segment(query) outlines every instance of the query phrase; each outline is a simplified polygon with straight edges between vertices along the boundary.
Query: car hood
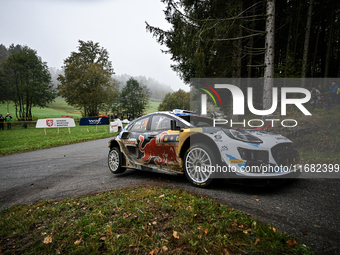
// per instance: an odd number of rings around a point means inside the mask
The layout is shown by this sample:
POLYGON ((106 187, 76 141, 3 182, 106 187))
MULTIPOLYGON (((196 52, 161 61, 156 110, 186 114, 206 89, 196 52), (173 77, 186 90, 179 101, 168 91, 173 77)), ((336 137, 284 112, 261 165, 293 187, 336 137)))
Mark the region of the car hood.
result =
MULTIPOLYGON (((234 129, 236 130, 245 131, 253 136, 257 137, 265 143, 277 144, 278 143, 292 143, 292 141, 285 137, 279 134, 275 134, 270 132, 261 130, 243 129, 234 129)), ((226 130, 227 131, 231 130, 232 128, 212 127, 203 127, 202 129, 203 133, 212 134, 217 133, 217 132, 226 130)))

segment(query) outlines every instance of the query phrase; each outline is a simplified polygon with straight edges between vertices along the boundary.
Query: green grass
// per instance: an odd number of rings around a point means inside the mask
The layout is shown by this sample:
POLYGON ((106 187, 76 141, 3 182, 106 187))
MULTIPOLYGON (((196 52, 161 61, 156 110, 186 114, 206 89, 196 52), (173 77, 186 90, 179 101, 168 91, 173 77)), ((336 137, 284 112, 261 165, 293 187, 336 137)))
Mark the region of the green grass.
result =
POLYGON ((301 163, 310 163, 308 164, 315 163, 340 163, 340 154, 337 152, 322 152, 310 150, 300 149, 298 149, 301 161, 301 163))
MULTIPOLYGON (((60 117, 64 115, 72 116, 75 118, 80 118, 82 117, 80 111, 71 106, 68 105, 63 98, 59 97, 57 98, 56 98, 54 102, 49 104, 48 107, 44 108, 34 107, 32 109, 32 114, 33 118, 53 118, 60 117)), ((8 104, 10 105, 5 104, 1 104, 0 107, 0 112, 4 117, 9 111, 13 117, 15 118, 15 108, 13 103, 8 104)), ((146 111, 145 115, 146 114, 158 111, 158 106, 161 102, 150 101, 149 107, 147 107, 146 111)))
POLYGON ((149 106, 148 108, 147 106, 146 113, 147 114, 151 113, 156 112, 158 111, 158 107, 161 102, 150 101, 149 106))
POLYGON ((265 224, 239 211, 217 203, 213 200, 176 189, 164 188, 146 188, 130 188, 77 198, 68 198, 61 201, 47 201, 31 205, 17 205, 2 211, 0 215, 0 246, 3 254, 96 254, 100 253, 107 254, 273 254, 312 254, 309 247, 298 243, 292 238, 273 227, 265 224))
MULTIPOLYGON (((49 106, 45 108, 33 107, 32 110, 32 114, 33 118, 53 118, 60 117, 64 115, 72 116, 76 118, 80 118, 82 116, 81 115, 80 111, 67 104, 63 98, 57 97, 54 102, 48 105, 49 106)), ((16 119, 15 114, 15 108, 13 103, 8 104, 10 105, 5 104, 1 104, 0 107, 0 112, 4 117, 9 111, 14 119, 16 119)))
POLYGON ((75 143, 115 136, 118 133, 109 133, 109 126, 105 125, 96 127, 94 126, 80 126, 76 125, 76 127, 70 128, 70 134, 68 128, 59 128, 59 134, 57 128, 50 128, 46 129, 46 136, 43 128, 35 128, 35 122, 31 122, 26 130, 14 122, 12 126, 12 130, 6 130, 6 124, 5 129, 0 131, 0 155, 5 155, 42 149, 75 143))
POLYGON ((299 151, 301 160, 305 163, 340 163, 340 153, 339 155, 340 147, 340 106, 338 105, 331 109, 324 108, 322 109, 309 109, 313 116, 307 116, 301 115, 294 118, 299 124, 293 128, 288 128, 284 130, 279 128, 274 128, 273 132, 280 133, 292 140, 295 148, 299 151))

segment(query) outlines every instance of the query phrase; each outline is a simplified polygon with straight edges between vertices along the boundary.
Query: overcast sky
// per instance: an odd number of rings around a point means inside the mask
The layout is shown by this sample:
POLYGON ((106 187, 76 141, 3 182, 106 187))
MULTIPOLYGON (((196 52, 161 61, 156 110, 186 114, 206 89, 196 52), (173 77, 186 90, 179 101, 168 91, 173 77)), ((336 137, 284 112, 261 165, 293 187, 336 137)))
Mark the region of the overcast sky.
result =
POLYGON ((50 67, 62 68, 64 59, 70 56, 71 51, 77 51, 78 40, 99 42, 100 46, 107 49, 116 75, 125 74, 136 76, 142 75, 153 78, 162 83, 169 85, 175 90, 181 88, 188 91, 189 87, 183 83, 174 71, 170 68, 171 62, 169 54, 163 54, 160 50, 166 47, 159 45, 150 33, 146 32, 145 20, 151 25, 167 29, 171 26, 165 20, 163 11, 166 6, 158 0, 26 0, 2 0, 1 4, 0 19, 0 43, 7 47, 13 43, 27 46, 36 50, 38 54, 50 67))

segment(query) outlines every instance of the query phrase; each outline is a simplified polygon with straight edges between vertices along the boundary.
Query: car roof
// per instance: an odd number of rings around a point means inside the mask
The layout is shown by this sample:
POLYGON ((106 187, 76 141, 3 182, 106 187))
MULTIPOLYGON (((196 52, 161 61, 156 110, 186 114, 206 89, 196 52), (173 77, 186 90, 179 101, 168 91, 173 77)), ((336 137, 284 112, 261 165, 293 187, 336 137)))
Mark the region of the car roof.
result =
POLYGON ((140 117, 130 122, 129 125, 133 124, 135 121, 144 117, 148 117, 159 114, 167 115, 169 116, 176 117, 182 122, 189 127, 191 126, 192 127, 193 125, 184 119, 179 117, 184 116, 193 116, 202 117, 199 115, 195 114, 195 113, 190 111, 184 110, 174 109, 176 110, 170 111, 161 111, 150 113, 146 115, 140 117))

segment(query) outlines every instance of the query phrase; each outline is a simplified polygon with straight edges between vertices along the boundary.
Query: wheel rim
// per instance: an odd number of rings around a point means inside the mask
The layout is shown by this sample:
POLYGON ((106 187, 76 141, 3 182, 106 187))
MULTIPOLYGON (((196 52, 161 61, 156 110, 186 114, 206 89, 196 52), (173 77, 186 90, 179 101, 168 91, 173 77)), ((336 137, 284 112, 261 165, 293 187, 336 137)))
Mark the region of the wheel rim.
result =
POLYGON ((112 171, 116 171, 119 167, 119 154, 116 150, 112 150, 110 153, 109 162, 110 168, 112 171))
POLYGON ((194 182, 201 183, 205 182, 210 178, 211 174, 211 169, 207 167, 212 166, 212 161, 209 155, 204 149, 200 148, 192 148, 187 154, 185 163, 186 171, 188 175, 194 182))

